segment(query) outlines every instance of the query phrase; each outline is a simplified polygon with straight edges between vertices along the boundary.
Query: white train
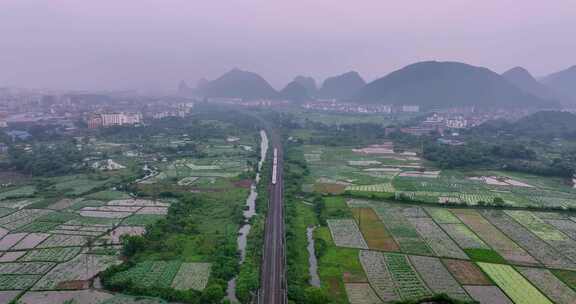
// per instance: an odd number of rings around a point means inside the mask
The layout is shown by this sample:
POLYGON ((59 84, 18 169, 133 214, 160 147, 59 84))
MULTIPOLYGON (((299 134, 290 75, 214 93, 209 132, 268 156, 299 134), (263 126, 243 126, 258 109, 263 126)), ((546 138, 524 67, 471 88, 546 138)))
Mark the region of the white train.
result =
POLYGON ((272 183, 274 186, 277 182, 277 174, 278 156, 278 151, 275 147, 274 150, 273 155, 274 153, 273 159, 272 178, 272 183))

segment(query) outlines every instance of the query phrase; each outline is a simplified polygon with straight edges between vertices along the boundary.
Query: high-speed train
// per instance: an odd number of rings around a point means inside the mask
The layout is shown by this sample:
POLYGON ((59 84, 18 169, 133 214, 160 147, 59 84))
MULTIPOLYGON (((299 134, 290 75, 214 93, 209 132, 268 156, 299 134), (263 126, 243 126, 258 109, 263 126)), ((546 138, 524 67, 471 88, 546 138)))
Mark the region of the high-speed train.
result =
POLYGON ((274 150, 273 154, 273 159, 272 178, 272 183, 274 186, 277 182, 277 174, 278 156, 278 151, 275 147, 274 150))

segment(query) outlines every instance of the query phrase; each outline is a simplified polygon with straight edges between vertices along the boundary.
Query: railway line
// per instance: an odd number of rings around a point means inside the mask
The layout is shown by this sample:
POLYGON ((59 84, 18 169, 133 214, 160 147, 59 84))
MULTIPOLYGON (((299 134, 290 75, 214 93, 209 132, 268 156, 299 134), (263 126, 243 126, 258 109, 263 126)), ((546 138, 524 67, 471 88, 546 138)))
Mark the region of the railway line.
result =
POLYGON ((258 304, 287 304, 285 268, 285 244, 284 221, 283 192, 283 153, 280 139, 277 134, 271 132, 271 140, 273 148, 273 157, 272 176, 269 187, 270 194, 269 205, 265 229, 265 235, 263 257, 261 273, 261 282, 260 289, 258 293, 258 304))

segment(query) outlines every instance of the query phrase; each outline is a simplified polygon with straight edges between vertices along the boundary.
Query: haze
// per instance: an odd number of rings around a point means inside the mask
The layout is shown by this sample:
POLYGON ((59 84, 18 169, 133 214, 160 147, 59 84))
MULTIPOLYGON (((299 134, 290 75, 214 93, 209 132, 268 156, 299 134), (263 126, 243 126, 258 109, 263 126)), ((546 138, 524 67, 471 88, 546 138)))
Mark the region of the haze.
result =
POLYGON ((121 0, 78 1, 74 0, 2 0, 0 4, 0 86, 72 89, 173 89, 179 80, 187 80, 192 84, 201 77, 214 78, 234 67, 258 72, 279 89, 298 74, 313 76, 318 79, 355 69, 369 80, 416 61, 432 59, 462 61, 491 68, 499 73, 515 65, 524 66, 536 75, 544 75, 576 64, 576 40, 573 36, 576 25, 576 5, 573 0, 535 1, 501 0, 473 1, 455 0, 431 1, 392 1, 374 0, 352 1, 314 0, 273 1, 259 0, 121 0))

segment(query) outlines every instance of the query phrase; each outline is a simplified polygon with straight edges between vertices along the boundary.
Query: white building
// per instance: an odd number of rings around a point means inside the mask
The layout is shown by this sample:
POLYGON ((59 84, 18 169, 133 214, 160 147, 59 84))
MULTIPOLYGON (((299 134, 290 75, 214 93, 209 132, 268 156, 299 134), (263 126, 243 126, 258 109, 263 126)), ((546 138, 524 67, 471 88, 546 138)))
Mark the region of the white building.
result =
POLYGON ((101 114, 102 120, 102 124, 104 127, 118 125, 122 125, 137 124, 142 121, 142 115, 139 113, 107 113, 105 114, 101 114))
POLYGON ((419 112, 419 106, 417 105, 403 105, 401 109, 402 112, 419 112))

